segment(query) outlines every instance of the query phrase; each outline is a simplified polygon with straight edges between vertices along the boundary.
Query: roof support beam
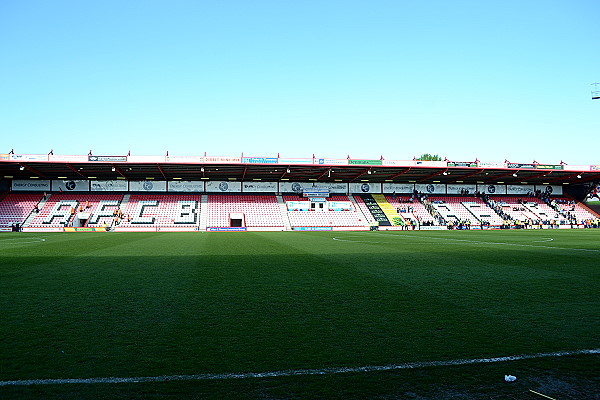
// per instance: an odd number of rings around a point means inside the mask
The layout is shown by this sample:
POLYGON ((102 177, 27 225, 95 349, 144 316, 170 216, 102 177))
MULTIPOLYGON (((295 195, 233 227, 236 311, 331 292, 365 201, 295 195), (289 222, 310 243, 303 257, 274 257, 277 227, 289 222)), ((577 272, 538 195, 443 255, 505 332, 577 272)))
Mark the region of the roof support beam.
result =
POLYGON ((418 182, 422 182, 430 179, 434 177, 444 173, 445 172, 447 172, 447 169, 444 169, 429 175, 425 177, 418 180, 416 181, 418 182))
POLYGON ((20 166, 37 175, 46 179, 51 179, 36 169, 25 164, 19 163, 20 166))
POLYGON ((72 164, 67 163, 66 166, 71 170, 82 177, 86 179, 87 179, 87 176, 82 173, 71 165, 72 164))

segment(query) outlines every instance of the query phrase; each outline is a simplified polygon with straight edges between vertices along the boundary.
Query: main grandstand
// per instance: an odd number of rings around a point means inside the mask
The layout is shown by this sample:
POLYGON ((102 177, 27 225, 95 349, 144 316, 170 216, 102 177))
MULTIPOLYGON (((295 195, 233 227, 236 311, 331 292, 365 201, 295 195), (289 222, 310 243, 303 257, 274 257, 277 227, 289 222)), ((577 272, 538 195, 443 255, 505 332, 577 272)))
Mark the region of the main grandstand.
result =
POLYGON ((97 230, 128 231, 248 231, 411 229, 576 228, 598 227, 599 215, 582 202, 600 182, 600 165, 584 166, 511 163, 393 160, 337 159, 313 158, 174 156, 79 156, 15 154, 0 154, 0 230, 44 231, 97 230))

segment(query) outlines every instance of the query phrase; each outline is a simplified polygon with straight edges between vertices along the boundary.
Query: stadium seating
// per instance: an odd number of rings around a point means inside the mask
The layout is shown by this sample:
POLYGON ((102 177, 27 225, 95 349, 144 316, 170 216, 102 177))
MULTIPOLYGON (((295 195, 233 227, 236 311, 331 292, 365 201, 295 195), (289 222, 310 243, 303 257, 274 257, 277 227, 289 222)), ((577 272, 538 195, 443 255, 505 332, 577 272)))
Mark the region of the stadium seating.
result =
POLYGON ((207 226, 212 227, 231 227, 231 214, 243 214, 244 220, 242 224, 247 227, 277 227, 283 229, 284 223, 282 218, 279 204, 275 195, 208 195, 208 217, 207 226))
POLYGON ((149 195, 145 194, 143 195, 131 195, 122 210, 123 216, 119 223, 118 227, 194 227, 199 225, 201 196, 180 194, 175 195, 165 194, 149 195))
POLYGON ((23 223, 33 210, 36 205, 42 200, 42 194, 38 193, 9 193, 0 203, 0 227, 9 227, 14 223, 24 224, 23 223))
POLYGON ((419 221, 420 224, 425 223, 435 225, 437 225, 435 218, 430 214, 422 203, 416 200, 411 201, 409 196, 400 196, 386 195, 387 201, 398 210, 400 210, 399 214, 405 219, 412 221, 419 221), (412 207, 412 213, 410 210, 412 207))
MULTIPOLYGON (((124 195, 117 194, 86 194, 64 193, 55 193, 50 196, 44 205, 33 219, 27 226, 32 227, 60 227, 72 225, 80 212, 88 217, 92 217, 96 212, 100 210, 99 206, 101 202, 105 202, 110 201, 114 203, 119 203, 124 195)), ((112 217, 102 218, 98 219, 96 223, 89 226, 100 226, 104 224, 110 225, 112 221, 112 217)))
MULTIPOLYGON (((326 208, 320 209, 308 211, 288 211, 288 216, 292 227, 307 227, 311 226, 322 227, 357 227, 368 226, 368 222, 360 209, 355 209, 348 211, 332 211, 326 208)), ((352 202, 348 196, 337 196, 331 196, 326 200, 331 201, 339 201, 352 202)), ((297 201, 301 199, 297 196, 283 196, 285 201, 297 201)))

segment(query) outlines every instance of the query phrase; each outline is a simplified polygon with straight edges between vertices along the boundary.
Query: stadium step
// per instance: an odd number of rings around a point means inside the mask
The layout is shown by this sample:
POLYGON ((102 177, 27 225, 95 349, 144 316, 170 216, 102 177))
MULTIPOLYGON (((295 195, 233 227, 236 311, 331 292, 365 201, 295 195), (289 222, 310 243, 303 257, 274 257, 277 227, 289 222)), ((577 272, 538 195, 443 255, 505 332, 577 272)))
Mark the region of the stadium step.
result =
POLYGON ((208 195, 202 195, 201 198, 200 213, 199 230, 202 231, 206 231, 208 219, 208 195))
MULTIPOLYGON (((31 211, 28 216, 23 222, 22 226, 24 227, 28 227, 31 223, 33 220, 38 214, 31 210, 31 211)), ((38 203, 38 209, 41 210, 50 197, 51 195, 52 194, 48 194, 45 198, 43 196, 41 199, 38 203)))
POLYGON ((286 231, 291 231, 292 229, 291 224, 289 220, 289 216, 287 211, 287 207, 282 195, 277 195, 276 197, 278 203, 280 207, 281 215, 284 225, 286 231))
POLYGON ((391 222, 386 215, 372 195, 364 195, 362 197, 363 201, 372 215, 374 219, 378 222, 380 226, 392 226, 391 222))
POLYGON ((400 214, 398 214, 396 210, 387 200, 383 194, 373 194, 372 196, 386 216, 391 223, 391 225, 398 226, 403 226, 407 224, 400 214))

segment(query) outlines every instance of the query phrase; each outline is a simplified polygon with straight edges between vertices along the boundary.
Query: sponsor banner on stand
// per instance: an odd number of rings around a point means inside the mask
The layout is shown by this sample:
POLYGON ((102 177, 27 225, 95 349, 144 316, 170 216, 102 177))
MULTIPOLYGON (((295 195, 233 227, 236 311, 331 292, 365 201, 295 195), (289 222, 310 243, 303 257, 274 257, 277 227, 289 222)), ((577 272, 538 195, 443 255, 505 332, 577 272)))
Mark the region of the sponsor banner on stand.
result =
POLYGON ((164 162, 169 163, 182 163, 195 164, 202 163, 205 159, 201 156, 166 156, 164 162))
POLYGON ((52 180, 52 191, 75 192, 85 192, 90 191, 90 181, 86 180, 52 180))
POLYGON ((464 194, 466 190, 467 192, 468 190, 468 194, 474 195, 477 190, 477 186, 474 184, 448 184, 447 187, 447 194, 464 194))
POLYGON ((415 160, 383 160, 382 163, 383 166, 392 166, 409 167, 417 165, 415 160))
POLYGON ((476 162, 447 162, 447 166, 450 167, 476 167, 478 166, 476 162))
POLYGON ((543 193, 545 193, 549 195, 562 195, 563 193, 563 187, 558 185, 535 185, 536 190, 540 190, 543 193))
POLYGON ((53 154, 48 156, 48 161, 53 162, 74 162, 78 163, 87 162, 88 160, 88 156, 80 155, 53 155, 53 154))
POLYGON ((128 156, 127 158, 127 162, 132 163, 161 163, 165 162, 165 157, 163 156, 149 156, 144 155, 140 156, 128 156))
POLYGON ((168 181, 168 192, 204 192, 204 181, 185 181, 177 180, 175 181, 168 181))
POLYGON ((507 185, 507 194, 527 195, 528 194, 535 191, 535 189, 534 185, 507 185))
POLYGON ((327 207, 329 210, 338 211, 353 211, 354 209, 353 203, 349 201, 330 201, 327 203, 327 207))
POLYGON ((421 226, 420 225, 419 230, 447 230, 449 229, 445 226, 421 226))
POLYGON ((584 172, 592 170, 595 170, 591 167, 595 167, 597 168, 596 170, 600 169, 600 167, 596 166, 592 166, 574 165, 562 165, 564 171, 577 171, 584 172))
POLYGON ((545 169, 558 170, 562 170, 564 169, 563 165, 549 165, 541 164, 537 164, 535 165, 536 169, 545 169))
POLYGON ((368 183, 364 182, 366 183, 350 183, 349 186, 349 192, 352 193, 381 193, 382 191, 382 187, 381 183, 368 183))
POLYGON ((0 232, 12 232, 12 228, 10 227, 0 227, 0 232))
POLYGON ((51 186, 50 184, 50 180, 12 180, 12 191, 50 191, 51 186))
POLYGON ((278 192, 278 186, 277 182, 262 182, 256 181, 254 182, 242 182, 242 186, 241 188, 242 192, 270 192, 274 193, 278 192))
POLYGON ((89 155, 88 157, 87 155, 88 162, 127 162, 127 156, 97 156, 89 155))
POLYGON ((502 195, 507 194, 507 192, 506 185, 488 184, 478 184, 477 187, 479 192, 491 195, 502 195))
POLYGON ((106 228, 102 227, 65 227, 63 232, 107 232, 106 228))
POLYGON ((10 161, 17 161, 38 162, 47 162, 48 160, 48 155, 44 155, 24 154, 10 154, 10 161))
POLYGON ((242 163, 251 164, 277 164, 277 158, 259 157, 243 157, 242 159, 242 163))
POLYGON ((220 157, 210 156, 207 156, 203 157, 203 162, 206 163, 231 164, 238 164, 242 162, 240 157, 220 157))
POLYGON ((10 155, 8 154, 0 154, 0 161, 9 161, 10 159, 10 155))
POLYGON ((313 164, 315 160, 311 158, 278 158, 278 164, 313 164))
POLYGON ((158 232, 196 232, 200 229, 197 227, 157 227, 156 230, 158 232))
POLYGON ((331 231, 334 229, 331 227, 293 227, 293 230, 296 231, 331 231))
POLYGON ((445 161, 426 161, 416 160, 415 163, 416 166, 429 167, 435 167, 439 168, 443 167, 447 167, 447 162, 445 161))
POLYGON ((156 232, 156 227, 115 227, 111 228, 116 232, 156 232))
POLYGON ((348 165, 348 160, 346 159, 337 159, 321 158, 317 158, 319 159, 315 159, 315 163, 321 165, 348 165))
POLYGON ((290 211, 306 211, 310 210, 311 206, 311 205, 310 201, 286 201, 287 210, 290 211))
POLYGON ((233 181, 228 182, 226 181, 206 181, 206 192, 208 192, 237 193, 241 192, 241 187, 242 183, 233 181))
POLYGON ((506 164, 502 162, 479 162, 476 164, 480 167, 485 168, 506 168, 506 164))
POLYGON ((359 159, 349 159, 348 161, 348 165, 369 165, 378 166, 382 165, 382 160, 377 160, 359 159))
POLYGON ((331 193, 346 194, 348 191, 348 183, 330 182, 318 182, 320 183, 313 182, 309 183, 305 182, 279 182, 279 192, 286 193, 291 193, 289 192, 297 193, 301 195, 306 191, 309 191, 315 189, 326 189, 331 193))
POLYGON ((128 182, 125 180, 107 180, 103 181, 97 180, 92 180, 90 183, 90 187, 91 191, 96 191, 119 192, 124 192, 128 191, 128 182))
POLYGON ((287 230, 283 227, 247 227, 246 231, 284 231, 287 230))
POLYGON ((446 194, 446 185, 444 184, 415 184, 415 190, 416 190, 421 193, 433 195, 446 194))
POLYGON ((159 181, 148 180, 144 181, 129 181, 129 190, 132 192, 166 192, 166 181, 159 181))
POLYGON ((243 232, 247 230, 246 227, 208 227, 205 229, 209 232, 243 232))
POLYGON ((529 164, 513 163, 508 163, 507 166, 507 168, 516 169, 535 169, 537 165, 533 164, 529 164))
POLYGON ((394 192, 398 194, 412 194, 414 191, 414 184, 412 183, 383 183, 383 192, 386 193, 394 193, 394 192))
POLYGON ((25 227, 21 228, 22 233, 23 232, 63 232, 64 228, 60 227, 49 227, 47 228, 43 227, 25 227))

